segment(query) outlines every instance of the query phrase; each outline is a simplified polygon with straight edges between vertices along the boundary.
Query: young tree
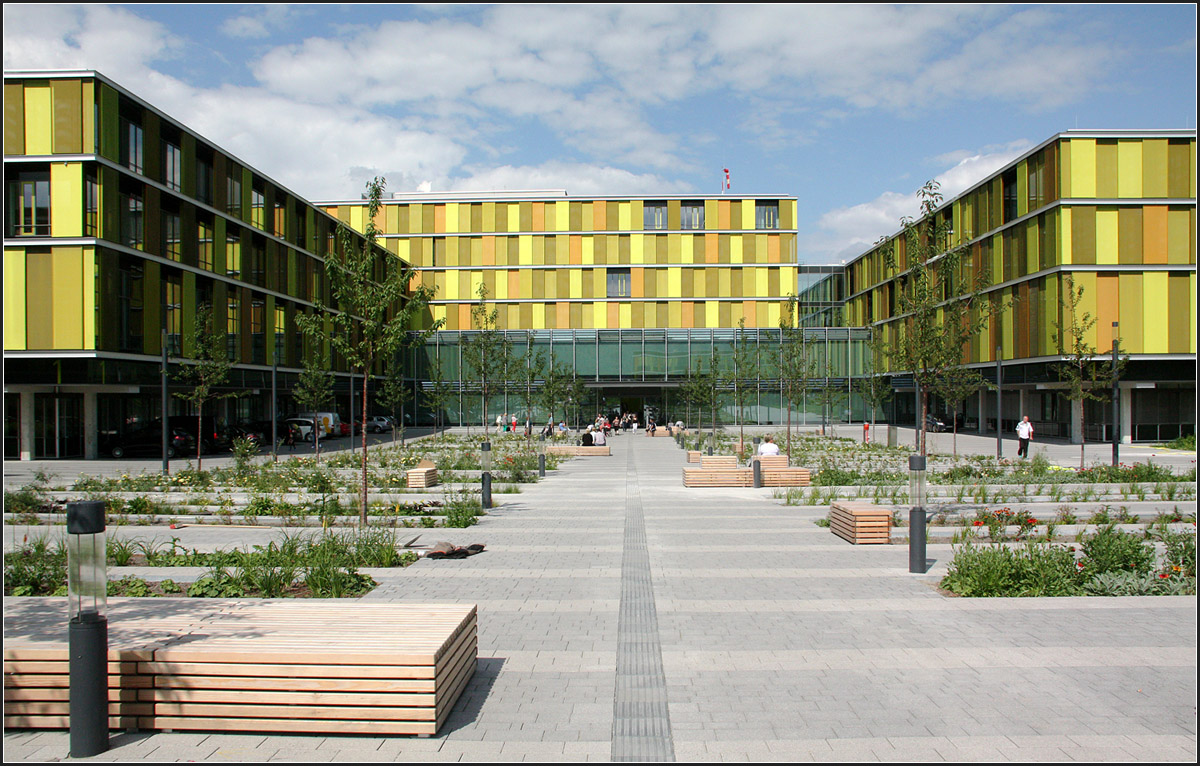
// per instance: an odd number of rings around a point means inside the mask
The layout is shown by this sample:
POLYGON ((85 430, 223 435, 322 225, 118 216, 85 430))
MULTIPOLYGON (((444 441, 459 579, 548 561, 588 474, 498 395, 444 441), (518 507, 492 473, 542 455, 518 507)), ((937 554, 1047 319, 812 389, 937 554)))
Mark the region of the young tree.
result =
POLYGON ((444 422, 444 413, 451 403, 457 400, 457 395, 454 382, 446 380, 439 357, 431 361, 429 379, 422 388, 420 394, 424 404, 434 415, 436 428, 440 431, 444 422))
MULTIPOLYGON (((908 269, 898 282, 898 321, 889 355, 898 369, 909 371, 920 389, 920 404, 917 416, 917 449, 923 456, 926 452, 925 429, 929 393, 945 374, 963 363, 964 349, 986 324, 990 314, 981 307, 983 270, 971 277, 964 270, 966 247, 949 247, 952 231, 949 217, 938 212, 942 198, 937 182, 931 180, 917 193, 922 205, 919 219, 902 218, 902 241, 908 269)), ((884 248, 885 265, 895 268, 898 256, 894 242, 884 248)))
POLYGON ((1116 377, 1120 377, 1128 357, 1120 357, 1114 371, 1110 359, 1100 353, 1088 342, 1087 337, 1098 321, 1088 312, 1079 313, 1085 288, 1076 285, 1071 274, 1067 273, 1064 279, 1063 292, 1060 298, 1060 318, 1054 321, 1058 349, 1064 360, 1052 366, 1059 378, 1067 384, 1066 396, 1080 412, 1080 470, 1085 469, 1085 450, 1086 434, 1085 425, 1086 401, 1104 401, 1116 377))
POLYGON ((745 326, 745 317, 739 320, 732 362, 729 369, 729 381, 732 391, 732 398, 738 417, 740 444, 745 445, 744 434, 745 409, 752 402, 756 402, 757 398, 760 369, 759 348, 757 343, 745 326))
POLYGON ((705 412, 710 415, 711 439, 714 446, 716 441, 716 430, 718 422, 718 412, 722 396, 722 374, 720 358, 714 349, 711 355, 706 369, 703 358, 693 358, 693 365, 681 386, 680 392, 684 399, 697 408, 699 414, 697 427, 701 429, 705 412))
POLYGON ((975 393, 981 388, 989 385, 976 370, 962 366, 949 369, 934 386, 934 391, 941 397, 953 414, 953 455, 957 457, 957 443, 958 407, 966 398, 975 393))
MULTIPOLYGON (((533 408, 536 400, 534 392, 537 387, 538 381, 542 381, 544 386, 548 375, 547 353, 543 350, 534 351, 534 333, 527 333, 524 353, 522 358, 514 361, 510 368, 511 377, 522 393, 522 398, 525 408, 525 422, 533 425, 533 408)), ((532 438, 532 426, 526 437, 532 438)))
POLYGON ((489 311, 487 307, 488 289, 481 281, 476 291, 479 299, 476 305, 472 307, 472 324, 478 330, 475 334, 464 339, 462 345, 462 357, 467 366, 474 370, 476 385, 481 397, 482 417, 485 435, 490 435, 488 404, 491 397, 503 389, 512 345, 503 331, 498 330, 498 311, 495 307, 489 311))
MULTIPOLYGON (((413 343, 421 343, 440 326, 440 321, 416 337, 410 333, 414 318, 427 306, 433 291, 424 285, 409 289, 415 271, 398 258, 380 252, 376 243, 379 233, 376 221, 382 209, 381 201, 386 181, 377 177, 366 185, 368 202, 362 239, 356 242, 347 227, 338 224, 338 246, 325 256, 325 272, 335 310, 330 312, 317 298, 318 313, 311 315, 296 315, 301 331, 310 337, 322 336, 326 320, 332 329, 329 339, 335 352, 344 359, 352 372, 362 373, 361 419, 365 424, 368 405, 368 377, 379 359, 392 359, 401 348, 413 343)), ((367 438, 364 428, 361 444, 361 491, 360 524, 367 524, 368 458, 367 438)))
POLYGON ((210 401, 238 396, 237 392, 218 390, 227 382, 234 363, 230 356, 226 343, 226 334, 217 330, 211 304, 202 304, 197 309, 193 325, 188 336, 188 345, 192 351, 192 364, 182 363, 172 377, 189 387, 185 390, 173 392, 175 396, 191 403, 196 410, 197 424, 196 434, 197 470, 202 466, 202 448, 204 441, 203 414, 204 404, 210 401))
POLYGON ((403 415, 404 406, 410 397, 409 387, 402 375, 402 368, 397 359, 388 367, 388 374, 383 384, 376 390, 375 397, 378 404, 386 409, 393 419, 393 445, 400 435, 401 439, 404 430, 403 415))
POLYGON ((863 376, 855 380, 855 388, 866 405, 870 406, 872 430, 874 429, 877 412, 892 394, 891 386, 881 373, 886 372, 886 348, 882 333, 877 328, 871 327, 867 347, 868 354, 864 365, 863 376))
POLYGON ((821 374, 820 378, 821 382, 817 388, 817 401, 821 408, 822 418, 822 426, 827 436, 833 436, 834 430, 833 424, 834 414, 848 398, 848 393, 844 387, 833 382, 833 367, 832 360, 826 359, 820 370, 821 374))
POLYGON ((313 412, 313 428, 312 432, 315 460, 320 463, 320 425, 318 413, 322 406, 333 400, 332 376, 328 371, 328 362, 320 350, 321 342, 309 338, 306 343, 306 350, 302 371, 292 392, 292 397, 302 411, 307 410, 313 412))
POLYGON ((557 411, 560 406, 564 407, 573 394, 577 394, 581 399, 583 394, 582 385, 569 366, 560 363, 547 365, 542 386, 538 390, 535 398, 539 407, 548 413, 551 422, 555 421, 557 411), (578 391, 573 390, 578 382, 578 391))
POLYGON ((803 328, 799 327, 798 302, 796 296, 791 296, 780 318, 781 342, 779 348, 779 363, 782 394, 786 404, 786 452, 791 455, 792 411, 798 405, 803 406, 804 397, 810 381, 816 375, 816 364, 812 349, 803 328))

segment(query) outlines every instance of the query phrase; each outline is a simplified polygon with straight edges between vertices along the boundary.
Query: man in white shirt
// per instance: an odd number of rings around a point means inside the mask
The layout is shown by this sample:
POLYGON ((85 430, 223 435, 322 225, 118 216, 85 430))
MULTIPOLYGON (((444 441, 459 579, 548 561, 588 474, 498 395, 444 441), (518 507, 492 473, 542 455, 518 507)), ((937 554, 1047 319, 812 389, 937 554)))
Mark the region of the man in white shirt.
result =
POLYGON ((759 446, 757 454, 761 456, 770 456, 779 455, 780 451, 778 445, 774 443, 773 438, 774 437, 767 435, 759 446))
POLYGON ((1033 431, 1033 427, 1027 415, 1026 414, 1016 428, 1019 442, 1018 457, 1028 458, 1028 452, 1029 444, 1033 431))
POLYGON ((593 433, 593 446, 606 446, 606 436, 603 428, 600 429, 596 429, 593 433))

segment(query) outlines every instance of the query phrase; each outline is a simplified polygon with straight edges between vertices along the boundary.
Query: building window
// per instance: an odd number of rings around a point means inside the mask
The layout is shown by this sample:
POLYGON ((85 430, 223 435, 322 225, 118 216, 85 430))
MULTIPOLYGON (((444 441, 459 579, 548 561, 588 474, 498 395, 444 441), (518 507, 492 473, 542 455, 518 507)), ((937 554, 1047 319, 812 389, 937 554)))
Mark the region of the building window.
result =
POLYGON ((663 230, 667 228, 667 203, 664 201, 644 202, 644 230, 663 230))
POLYGON ((234 167, 230 169, 230 174, 227 178, 227 197, 226 206, 227 212, 232 215, 240 218, 242 214, 242 194, 241 173, 240 169, 234 167))
POLYGON ((210 271, 213 269, 213 226, 211 222, 203 221, 199 221, 197 226, 198 234, 198 264, 200 268, 210 271))
POLYGON ((1018 214, 1017 173, 1015 167, 1002 175, 1001 179, 1002 191, 1002 212, 1003 218, 1002 223, 1006 223, 1016 219, 1018 214))
POLYGON ((120 120, 120 163, 136 173, 141 174, 144 168, 144 135, 142 127, 128 117, 122 116, 120 120))
POLYGON ((251 224, 260 230, 265 228, 265 198, 263 192, 257 188, 251 188, 251 224))
POLYGON ((143 353, 143 327, 144 273, 143 268, 129 257, 125 257, 118 269, 118 297, 116 308, 118 323, 118 351, 139 353, 143 353))
POLYGON ((259 237, 255 236, 251 238, 251 241, 249 250, 248 279, 250 283, 260 287, 265 286, 265 252, 263 243, 259 237))
POLYGON ((255 364, 265 364, 265 301, 261 299, 255 299, 251 301, 250 318, 251 346, 251 362, 255 364))
POLYGON ((162 214, 163 254, 172 260, 179 261, 181 257, 181 242, 182 238, 180 213, 164 210, 162 214))
POLYGON ((180 147, 164 140, 163 148, 164 154, 163 162, 164 174, 164 182, 167 187, 175 191, 180 191, 182 187, 182 153, 180 147))
POLYGON ((139 250, 143 248, 144 240, 144 208, 141 195, 133 192, 122 192, 121 197, 121 240, 122 244, 139 250))
POLYGON ((178 356, 182 354, 181 338, 182 320, 182 286, 181 277, 177 274, 167 275, 165 283, 164 314, 167 336, 167 349, 169 355, 178 356))
POLYGON ((241 252, 240 239, 238 234, 227 234, 226 249, 226 275, 240 280, 241 272, 241 252))
POLYGON ((240 360, 240 299, 236 294, 238 290, 233 290, 227 297, 227 353, 229 359, 236 362, 240 360))
POLYGON ((300 209, 297 213, 296 222, 296 231, 295 244, 304 249, 308 249, 306 217, 304 209, 300 209))
POLYGON ((283 306, 276 305, 274 311, 274 341, 273 362, 282 362, 286 363, 285 355, 286 311, 283 306))
POLYGON ((288 268, 290 257, 290 251, 283 248, 276 249, 276 272, 274 289, 280 292, 288 292, 288 268))
POLYGON ((209 205, 213 204, 214 182, 214 170, 210 159, 198 157, 196 161, 196 198, 205 204, 209 205))
POLYGON ((688 230, 704 229, 704 204, 701 202, 683 202, 681 205, 681 229, 688 230))
POLYGON ((89 173, 85 180, 85 235, 96 237, 100 236, 100 189, 99 184, 95 176, 89 173))
POLYGON ((9 229, 12 236, 48 236, 50 232, 50 177, 48 171, 25 171, 17 174, 15 179, 9 183, 9 212, 10 220, 9 229))
POLYGON ((608 269, 607 274, 607 298, 627 298, 631 296, 631 273, 629 269, 608 269))
POLYGON ((287 234, 286 219, 286 207, 281 203, 277 201, 274 205, 273 228, 274 235, 281 238, 286 238, 287 234))
POLYGON ((755 229, 779 229, 779 204, 775 201, 768 202, 755 202, 755 229))

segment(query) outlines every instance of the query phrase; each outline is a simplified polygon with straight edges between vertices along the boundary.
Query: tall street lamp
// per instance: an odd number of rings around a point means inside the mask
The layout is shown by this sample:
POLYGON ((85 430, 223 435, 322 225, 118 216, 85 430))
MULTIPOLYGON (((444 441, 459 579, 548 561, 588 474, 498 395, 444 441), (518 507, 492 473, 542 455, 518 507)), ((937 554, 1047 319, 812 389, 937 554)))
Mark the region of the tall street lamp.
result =
POLYGON ((70 756, 89 757, 108 750, 108 694, 106 598, 107 589, 105 525, 105 503, 101 501, 83 501, 68 504, 67 515, 68 589, 69 623, 69 704, 70 756))

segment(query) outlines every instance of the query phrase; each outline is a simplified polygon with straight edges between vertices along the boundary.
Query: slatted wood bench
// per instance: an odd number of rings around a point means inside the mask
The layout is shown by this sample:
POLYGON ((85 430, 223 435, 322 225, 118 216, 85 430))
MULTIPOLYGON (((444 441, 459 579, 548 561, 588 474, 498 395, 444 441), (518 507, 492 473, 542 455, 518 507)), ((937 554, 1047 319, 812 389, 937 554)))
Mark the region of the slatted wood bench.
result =
POLYGON ((436 486, 439 482, 439 475, 436 467, 420 467, 407 470, 407 484, 408 488, 428 488, 436 486))
POLYGON ((699 468, 683 468, 683 483, 685 487, 753 487, 753 477, 751 468, 739 467, 737 457, 732 455, 726 456, 715 456, 701 455, 699 468))
POLYGON ((687 450, 687 462, 699 464, 701 461, 702 451, 698 450, 687 450))
POLYGON ((765 455, 752 458, 760 463, 763 486, 809 486, 811 482, 811 474, 809 469, 789 466, 789 458, 786 454, 779 455, 765 455))
POLYGON ((836 535, 854 544, 889 544, 892 515, 890 509, 864 502, 838 500, 831 505, 830 522, 831 531, 836 535))
MULTIPOLYGON (((109 617, 110 727, 139 729, 435 735, 474 672, 477 658, 477 618, 475 605, 411 605, 303 600, 259 601, 175 599, 111 599, 109 617)), ((69 728, 66 599, 7 599, 5 603, 5 728, 69 728)))
POLYGON ((546 448, 547 453, 570 456, 611 456, 611 448, 608 444, 601 446, 561 445, 548 445, 546 448))

